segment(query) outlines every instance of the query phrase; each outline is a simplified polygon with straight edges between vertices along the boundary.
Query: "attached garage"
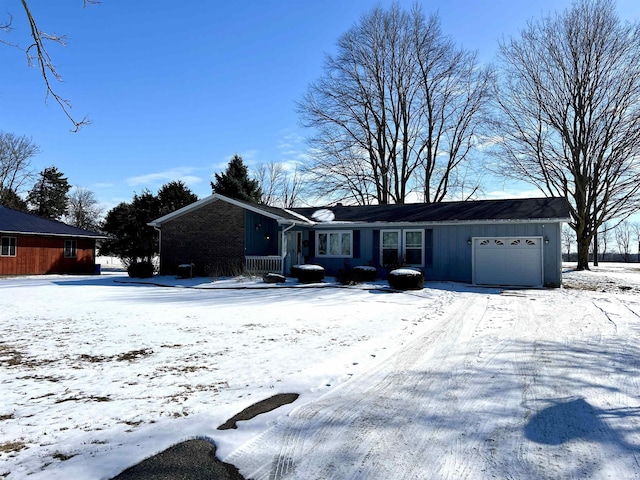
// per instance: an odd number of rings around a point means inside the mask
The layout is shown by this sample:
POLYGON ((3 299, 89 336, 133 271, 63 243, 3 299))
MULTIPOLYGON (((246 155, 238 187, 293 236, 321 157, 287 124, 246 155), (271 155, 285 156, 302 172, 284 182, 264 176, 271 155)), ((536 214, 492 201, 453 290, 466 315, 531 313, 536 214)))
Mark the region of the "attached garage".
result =
POLYGON ((543 256, 543 237, 529 236, 531 237, 479 237, 473 238, 473 283, 480 285, 495 285, 528 286, 538 287, 544 285, 543 256))

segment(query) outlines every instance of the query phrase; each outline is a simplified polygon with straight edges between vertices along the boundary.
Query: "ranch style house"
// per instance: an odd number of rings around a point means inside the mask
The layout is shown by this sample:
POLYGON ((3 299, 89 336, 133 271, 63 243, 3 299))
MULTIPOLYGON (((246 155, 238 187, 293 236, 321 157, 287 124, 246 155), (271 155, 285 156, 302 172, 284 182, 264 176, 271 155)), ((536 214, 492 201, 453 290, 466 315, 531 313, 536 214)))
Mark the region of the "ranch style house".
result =
POLYGON ((339 271, 362 265, 376 267, 379 278, 385 278, 389 271, 400 266, 421 268, 427 281, 451 281, 482 285, 557 287, 562 283, 561 226, 570 220, 568 204, 564 198, 537 198, 359 206, 338 206, 315 208, 277 208, 214 194, 149 223, 160 233, 160 271, 164 274, 176 273, 180 265, 191 264, 196 275, 230 275, 246 271, 260 273, 272 272, 289 274, 292 266, 300 264, 314 264, 323 266, 327 275, 336 275, 339 271))

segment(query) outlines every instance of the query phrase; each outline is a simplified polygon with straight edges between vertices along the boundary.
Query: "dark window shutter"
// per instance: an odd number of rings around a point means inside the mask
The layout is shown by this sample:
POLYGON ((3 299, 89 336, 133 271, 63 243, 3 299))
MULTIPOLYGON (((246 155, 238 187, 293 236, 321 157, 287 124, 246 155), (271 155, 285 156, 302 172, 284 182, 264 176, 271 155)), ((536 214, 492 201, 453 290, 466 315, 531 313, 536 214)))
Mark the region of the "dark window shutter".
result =
POLYGON ((353 258, 360 258, 361 253, 360 252, 361 248, 360 241, 360 230, 356 230, 354 231, 353 232, 353 258))
POLYGON ((312 230, 309 233, 309 257, 315 257, 316 253, 315 250, 316 232, 312 230))
POLYGON ((379 267, 380 265, 379 259, 380 249, 380 230, 375 229, 377 230, 373 230, 373 240, 372 261, 373 265, 379 267))
POLYGON ((425 229, 425 267, 433 267, 433 229, 425 229))

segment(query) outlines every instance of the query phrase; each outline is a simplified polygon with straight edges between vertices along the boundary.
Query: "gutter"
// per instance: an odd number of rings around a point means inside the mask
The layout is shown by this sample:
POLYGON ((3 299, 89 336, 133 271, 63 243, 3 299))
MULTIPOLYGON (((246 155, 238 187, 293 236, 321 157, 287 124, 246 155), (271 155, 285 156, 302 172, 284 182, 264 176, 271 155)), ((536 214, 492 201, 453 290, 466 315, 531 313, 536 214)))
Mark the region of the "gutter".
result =
POLYGON ((86 235, 67 233, 58 233, 36 232, 14 231, 0 231, 0 234, 7 235, 18 235, 37 236, 62 237, 92 239, 100 240, 101 239, 108 239, 109 237, 105 235, 86 235))
POLYGON ((308 225, 319 229, 330 229, 338 227, 365 228, 405 227, 432 226, 472 225, 505 224, 525 224, 566 223, 570 221, 570 218, 535 218, 533 219, 500 219, 468 220, 423 221, 407 222, 383 222, 343 221, 319 222, 308 225))

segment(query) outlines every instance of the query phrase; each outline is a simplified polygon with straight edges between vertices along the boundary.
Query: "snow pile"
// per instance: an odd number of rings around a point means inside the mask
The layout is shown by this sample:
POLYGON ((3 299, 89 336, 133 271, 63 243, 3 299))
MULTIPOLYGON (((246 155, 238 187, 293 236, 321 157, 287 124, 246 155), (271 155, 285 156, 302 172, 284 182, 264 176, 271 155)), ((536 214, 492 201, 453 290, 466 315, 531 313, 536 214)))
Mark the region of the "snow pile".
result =
POLYGON ((335 215, 331 210, 327 209, 320 209, 315 211, 312 215, 312 219, 316 220, 318 222, 331 222, 335 220, 335 215))
POLYGON ((399 268, 401 269, 396 269, 392 270, 389 274, 391 276, 421 276, 422 272, 416 269, 406 268, 399 268))
POLYGON ((293 265, 295 266, 293 268, 301 270, 310 271, 323 271, 324 269, 322 266, 313 264, 301 264, 297 265, 293 265))

